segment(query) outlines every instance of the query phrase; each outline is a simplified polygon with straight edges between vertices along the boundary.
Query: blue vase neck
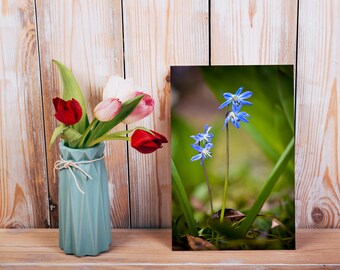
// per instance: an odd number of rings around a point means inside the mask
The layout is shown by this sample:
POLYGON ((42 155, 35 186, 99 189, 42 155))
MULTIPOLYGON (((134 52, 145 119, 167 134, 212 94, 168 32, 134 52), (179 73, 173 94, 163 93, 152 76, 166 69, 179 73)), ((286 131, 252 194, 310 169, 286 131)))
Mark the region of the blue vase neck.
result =
POLYGON ((94 147, 89 148, 77 149, 66 147, 62 141, 59 144, 60 153, 62 158, 65 160, 72 160, 76 162, 83 161, 88 161, 92 160, 97 159, 103 156, 104 152, 105 145, 104 143, 100 143, 100 144, 94 147))

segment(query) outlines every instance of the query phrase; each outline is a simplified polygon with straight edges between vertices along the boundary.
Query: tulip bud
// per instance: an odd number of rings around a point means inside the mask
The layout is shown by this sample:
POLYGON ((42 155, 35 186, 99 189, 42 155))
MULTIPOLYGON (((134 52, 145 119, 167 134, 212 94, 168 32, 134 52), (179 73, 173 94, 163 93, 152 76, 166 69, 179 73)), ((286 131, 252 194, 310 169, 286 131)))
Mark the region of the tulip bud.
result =
POLYGON ((120 109, 122 103, 116 98, 109 98, 105 100, 104 100, 97 105, 94 110, 94 114, 97 119, 103 122, 106 122, 111 120, 116 116, 120 109))
POLYGON ((57 97, 53 99, 53 104, 55 108, 56 112, 54 116, 55 116, 57 120, 69 126, 69 125, 73 125, 79 122, 82 116, 82 109, 80 103, 76 100, 74 99, 66 101, 57 97))
POLYGON ((144 130, 138 129, 136 130, 135 130, 131 137, 131 146, 141 153, 146 154, 151 153, 162 147, 162 143, 166 143, 168 142, 165 136, 156 132, 151 130, 152 134, 144 130))
POLYGON ((153 112, 154 108, 154 99, 149 95, 145 93, 136 91, 133 93, 128 97, 129 99, 134 98, 141 95, 144 95, 143 99, 141 100, 137 106, 128 117, 124 119, 123 123, 126 124, 130 124, 135 122, 144 118, 153 112))

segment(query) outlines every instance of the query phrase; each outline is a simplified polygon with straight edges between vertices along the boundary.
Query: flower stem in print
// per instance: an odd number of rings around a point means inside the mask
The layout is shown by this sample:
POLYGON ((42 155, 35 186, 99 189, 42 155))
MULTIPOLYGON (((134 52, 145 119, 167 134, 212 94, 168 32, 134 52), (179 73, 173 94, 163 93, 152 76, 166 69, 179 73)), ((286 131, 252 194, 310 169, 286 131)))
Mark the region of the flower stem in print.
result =
POLYGON ((190 137, 195 140, 195 143, 191 145, 193 149, 200 153, 196 155, 191 158, 191 162, 192 161, 200 160, 200 163, 203 169, 204 174, 206 183, 207 185, 210 203, 210 206, 211 216, 214 214, 212 196, 211 189, 205 164, 205 159, 210 158, 212 158, 212 153, 210 152, 213 145, 211 141, 214 136, 212 133, 209 133, 211 129, 210 125, 205 125, 204 129, 204 133, 199 133, 190 137))
MULTIPOLYGON (((227 122, 225 129, 226 127, 226 169, 224 182, 223 197, 221 209, 220 219, 220 223, 222 223, 224 219, 225 209, 226 205, 227 193, 228 188, 229 170, 229 131, 228 124, 227 122)), ((229 112, 229 108, 227 108, 226 117, 227 117, 229 112)))
POLYGON ((226 101, 221 104, 218 109, 222 109, 227 106, 226 116, 224 124, 226 131, 226 170, 224 182, 223 197, 220 218, 220 223, 222 223, 224 219, 227 195, 229 174, 229 132, 228 125, 230 121, 236 128, 240 128, 240 121, 247 123, 250 121, 247 118, 251 117, 248 113, 240 111, 243 105, 252 105, 252 103, 245 100, 252 96, 252 91, 247 91, 242 93, 244 87, 240 87, 235 94, 228 93, 224 93, 223 96, 226 101), (232 105, 232 109, 233 110, 229 111, 229 106, 232 105))

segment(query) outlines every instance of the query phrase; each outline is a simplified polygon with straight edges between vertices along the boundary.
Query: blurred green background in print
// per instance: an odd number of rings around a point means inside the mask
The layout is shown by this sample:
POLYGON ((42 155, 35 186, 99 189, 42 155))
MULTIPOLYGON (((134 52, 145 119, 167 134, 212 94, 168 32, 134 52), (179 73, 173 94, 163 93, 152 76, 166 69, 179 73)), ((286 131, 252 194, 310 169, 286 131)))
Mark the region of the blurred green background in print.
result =
MULTIPOLYGON (((234 93, 243 85, 245 91, 249 90, 254 93, 248 100, 252 102, 253 106, 243 106, 241 110, 246 112, 251 116, 249 124, 240 122, 241 126, 238 130, 229 123, 230 169, 226 208, 230 208, 240 211, 245 214, 249 211, 258 197, 275 165, 294 135, 294 71, 292 65, 271 66, 209 66, 203 67, 175 66, 171 67, 171 123, 172 131, 171 136, 172 158, 180 176, 190 203, 200 236, 204 239, 210 237, 204 237, 205 232, 210 233, 209 219, 211 217, 208 191, 200 161, 190 162, 190 158, 198 153, 190 145, 195 142, 190 136, 199 133, 203 133, 204 125, 208 124, 212 127, 211 131, 214 135, 212 152, 213 158, 205 160, 209 181, 211 186, 214 209, 214 213, 221 210, 226 162, 226 135, 223 127, 226 109, 218 110, 219 105, 225 101, 222 94, 226 92, 234 93)), ((266 242, 257 246, 244 241, 240 244, 230 245, 225 244, 225 249, 291 249, 295 247, 294 177, 294 155, 292 155, 287 166, 275 185, 257 217, 252 225, 252 230, 258 233, 256 239, 275 240, 270 243, 266 242)), ((188 249, 188 239, 184 237, 188 233, 186 222, 177 198, 173 193, 172 211, 173 233, 173 241, 174 249, 188 249)))

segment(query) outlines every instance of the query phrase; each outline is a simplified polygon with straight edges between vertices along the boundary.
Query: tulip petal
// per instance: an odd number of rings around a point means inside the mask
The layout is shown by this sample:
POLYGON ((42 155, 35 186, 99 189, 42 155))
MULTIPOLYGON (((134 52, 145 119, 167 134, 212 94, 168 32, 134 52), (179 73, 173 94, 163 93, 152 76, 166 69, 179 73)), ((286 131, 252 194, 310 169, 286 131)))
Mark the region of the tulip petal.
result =
POLYGON ((95 116, 99 121, 106 122, 111 120, 116 116, 120 109, 122 104, 117 98, 111 98, 104 100, 98 104, 97 105, 94 110, 94 114, 95 116))
POLYGON ((135 109, 128 117, 124 119, 123 123, 128 125, 129 124, 133 123, 140 120, 144 118, 153 112, 154 108, 154 101, 152 97, 145 93, 136 91, 128 98, 133 98, 137 96, 144 95, 143 99, 140 102, 135 109))
POLYGON ((129 96, 134 90, 135 92, 135 87, 132 79, 131 78, 125 79, 120 76, 111 76, 108 81, 103 91, 103 100, 110 98, 117 98, 123 102, 127 100, 127 96, 129 96))

